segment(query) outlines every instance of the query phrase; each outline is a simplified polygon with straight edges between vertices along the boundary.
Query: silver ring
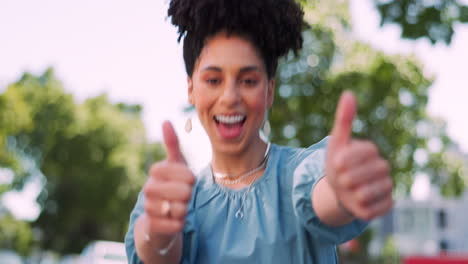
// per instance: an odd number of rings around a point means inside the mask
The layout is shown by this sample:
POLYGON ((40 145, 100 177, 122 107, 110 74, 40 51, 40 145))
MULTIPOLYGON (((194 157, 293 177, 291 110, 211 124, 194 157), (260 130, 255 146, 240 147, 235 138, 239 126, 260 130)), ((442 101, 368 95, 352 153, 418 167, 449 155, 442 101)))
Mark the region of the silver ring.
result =
POLYGON ((168 217, 170 216, 171 204, 168 200, 162 200, 161 207, 161 211, 162 215, 168 217))

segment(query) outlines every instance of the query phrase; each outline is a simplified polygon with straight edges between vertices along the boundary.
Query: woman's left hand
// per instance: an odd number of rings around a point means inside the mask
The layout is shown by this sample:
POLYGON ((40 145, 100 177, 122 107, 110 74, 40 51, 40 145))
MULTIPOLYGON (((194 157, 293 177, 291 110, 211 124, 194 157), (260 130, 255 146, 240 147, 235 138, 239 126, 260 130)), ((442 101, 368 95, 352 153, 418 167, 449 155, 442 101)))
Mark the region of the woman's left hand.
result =
POLYGON ((378 149, 375 144, 370 141, 353 139, 351 136, 352 128, 352 124, 356 111, 356 100, 351 92, 346 92, 342 95, 337 109, 335 121, 327 151, 326 166, 326 171, 327 179, 334 191, 338 204, 345 212, 363 220, 370 220, 386 213, 393 205, 392 190, 393 186, 390 174, 390 167, 388 162, 380 156, 378 149))

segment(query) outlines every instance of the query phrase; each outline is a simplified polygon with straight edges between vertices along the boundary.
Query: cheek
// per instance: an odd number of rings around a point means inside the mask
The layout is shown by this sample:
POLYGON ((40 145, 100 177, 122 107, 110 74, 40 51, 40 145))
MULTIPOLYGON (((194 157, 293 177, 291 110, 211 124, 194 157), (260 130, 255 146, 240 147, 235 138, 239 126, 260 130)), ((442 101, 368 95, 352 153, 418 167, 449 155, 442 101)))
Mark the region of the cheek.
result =
POLYGON ((199 115, 201 115, 205 114, 209 111, 210 105, 206 98, 200 97, 195 106, 199 115))
POLYGON ((199 90, 194 90, 195 100, 195 107, 198 114, 201 115, 207 114, 214 103, 213 95, 202 90, 203 89, 197 89, 199 90))
POLYGON ((262 90, 259 91, 254 93, 250 96, 248 98, 248 103, 251 109, 256 111, 260 114, 263 114, 267 107, 266 91, 262 89, 262 90))
POLYGON ((255 100, 257 101, 253 101, 250 105, 251 105, 251 109, 255 111, 260 115, 262 115, 266 108, 266 101, 264 100, 255 100))

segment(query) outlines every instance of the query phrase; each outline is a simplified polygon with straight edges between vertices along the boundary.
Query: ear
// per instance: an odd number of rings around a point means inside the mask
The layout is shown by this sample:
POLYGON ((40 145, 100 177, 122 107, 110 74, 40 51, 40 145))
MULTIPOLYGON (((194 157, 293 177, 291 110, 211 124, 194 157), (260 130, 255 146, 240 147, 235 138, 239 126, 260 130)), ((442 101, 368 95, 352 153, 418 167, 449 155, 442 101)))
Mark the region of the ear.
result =
POLYGON ((195 103, 194 104, 193 87, 193 82, 190 76, 188 76, 187 79, 188 95, 188 100, 191 105, 194 105, 195 103))
POLYGON ((272 105, 274 100, 275 83, 275 79, 273 77, 270 81, 269 79, 268 87, 267 102, 267 107, 270 108, 271 108, 272 105))

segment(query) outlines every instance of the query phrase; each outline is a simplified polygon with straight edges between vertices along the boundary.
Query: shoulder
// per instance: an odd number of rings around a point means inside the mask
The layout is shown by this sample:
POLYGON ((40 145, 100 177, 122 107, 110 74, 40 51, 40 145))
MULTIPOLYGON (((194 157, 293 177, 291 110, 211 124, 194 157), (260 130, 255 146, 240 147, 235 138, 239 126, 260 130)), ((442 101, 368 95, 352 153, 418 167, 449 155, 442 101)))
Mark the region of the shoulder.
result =
POLYGON ((290 193, 298 183, 302 182, 301 176, 298 178, 297 174, 304 175, 315 178, 320 177, 323 173, 323 169, 325 161, 325 154, 328 138, 325 138, 320 141, 306 148, 298 148, 273 144, 272 145, 272 150, 269 162, 274 170, 270 170, 271 173, 276 173, 277 180, 281 187, 286 193, 290 193))
POLYGON ((328 140, 329 142, 329 137, 325 137, 325 138, 318 142, 308 147, 304 148, 298 148, 278 145, 272 144, 274 151, 277 157, 277 161, 287 165, 290 169, 294 169, 298 167, 305 160, 314 159, 320 161, 325 156, 328 140))

